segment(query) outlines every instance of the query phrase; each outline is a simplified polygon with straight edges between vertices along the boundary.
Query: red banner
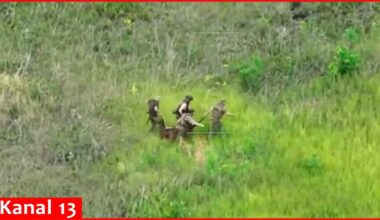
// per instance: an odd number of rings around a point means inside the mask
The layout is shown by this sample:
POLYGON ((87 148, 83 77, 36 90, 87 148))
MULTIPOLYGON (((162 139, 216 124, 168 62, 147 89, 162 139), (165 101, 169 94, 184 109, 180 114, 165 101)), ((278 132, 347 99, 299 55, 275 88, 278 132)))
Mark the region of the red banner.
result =
POLYGON ((82 219, 82 198, 0 198, 0 220, 56 220, 77 220, 82 219))

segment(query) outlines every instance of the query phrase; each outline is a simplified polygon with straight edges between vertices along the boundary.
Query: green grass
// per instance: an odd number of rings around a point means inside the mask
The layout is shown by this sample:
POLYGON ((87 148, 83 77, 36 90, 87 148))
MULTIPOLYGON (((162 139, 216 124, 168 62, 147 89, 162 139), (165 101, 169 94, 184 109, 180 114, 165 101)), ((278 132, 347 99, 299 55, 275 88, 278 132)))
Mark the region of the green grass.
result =
MULTIPOLYGON (((379 77, 379 27, 376 23, 378 4, 304 4, 311 14, 309 21, 293 22, 287 4, 256 3, 252 4, 74 4, 2 4, 0 6, 0 42, 0 159, 2 163, 0 186, 0 194, 4 196, 82 196, 84 205, 83 214, 87 217, 378 217, 380 212, 379 130, 380 102, 379 77), (193 155, 189 156, 178 144, 160 140, 156 134, 148 133, 149 127, 146 123, 147 100, 157 95, 161 96, 160 110, 168 126, 174 126, 176 121, 172 112, 187 93, 194 96, 195 119, 199 120, 210 107, 222 98, 227 100, 227 109, 237 116, 223 118, 224 130, 232 133, 213 137, 203 134, 194 134, 188 142, 193 155), (348 66, 353 75, 345 77, 341 70, 348 66), (351 48, 339 58, 337 48, 351 48), (65 162, 66 152, 73 152, 73 158, 65 162), (260 61, 260 65, 250 63, 252 55, 260 61), (360 62, 356 59, 345 60, 352 55, 358 56, 360 62), (247 87, 241 87, 242 80, 247 80, 247 87), (326 8, 332 9, 322 14, 321 9, 326 8), (333 75, 326 74, 333 69, 333 75), (217 31, 225 34, 214 35, 217 31)), ((208 118, 204 128, 195 128, 200 132, 209 130, 208 118)))

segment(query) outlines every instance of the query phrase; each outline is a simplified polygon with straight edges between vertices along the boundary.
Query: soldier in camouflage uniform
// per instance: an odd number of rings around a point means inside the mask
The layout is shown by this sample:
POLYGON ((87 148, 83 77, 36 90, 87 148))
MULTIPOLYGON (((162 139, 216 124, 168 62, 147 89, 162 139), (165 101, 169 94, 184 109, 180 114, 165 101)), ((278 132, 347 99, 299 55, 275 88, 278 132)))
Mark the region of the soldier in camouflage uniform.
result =
POLYGON ((212 123, 211 127, 211 131, 214 132, 220 132, 222 128, 221 118, 222 120, 222 118, 225 114, 229 116, 234 116, 232 113, 228 112, 225 106, 225 104, 226 100, 221 100, 221 101, 211 108, 209 110, 203 117, 200 121, 201 121, 211 112, 212 112, 211 119, 211 123, 212 123))
POLYGON ((147 123, 150 121, 152 125, 151 129, 149 131, 151 132, 156 130, 158 122, 159 124, 160 120, 162 120, 160 115, 159 114, 159 103, 160 97, 155 97, 157 98, 151 99, 149 100, 147 104, 148 104, 148 110, 147 114, 149 114, 148 121, 147 119, 147 123))
POLYGON ((185 96, 185 97, 181 103, 181 104, 178 105, 177 109, 173 111, 173 115, 174 113, 176 116, 177 121, 184 113, 190 113, 188 112, 192 109, 189 108, 190 103, 193 99, 194 98, 190 95, 189 95, 185 96))
POLYGON ((179 129, 179 136, 183 136, 182 137, 186 136, 187 131, 188 132, 191 132, 195 126, 205 127, 204 126, 204 125, 195 121, 192 117, 194 111, 192 110, 191 109, 189 113, 185 113, 179 118, 177 126, 177 129, 179 129))
POLYGON ((183 138, 187 136, 186 135, 187 133, 192 131, 195 126, 205 127, 204 126, 204 125, 195 121, 192 117, 194 111, 192 110, 191 110, 187 113, 185 113, 179 118, 178 123, 176 127, 179 131, 178 135, 180 139, 180 144, 184 143, 183 142, 183 138))

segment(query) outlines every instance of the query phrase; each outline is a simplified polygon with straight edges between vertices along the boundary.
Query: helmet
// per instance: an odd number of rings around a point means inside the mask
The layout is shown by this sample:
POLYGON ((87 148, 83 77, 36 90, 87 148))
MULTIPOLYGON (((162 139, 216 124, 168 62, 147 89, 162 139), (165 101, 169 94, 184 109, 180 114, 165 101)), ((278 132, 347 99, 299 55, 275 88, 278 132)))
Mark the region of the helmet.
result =
POLYGON ((185 100, 190 101, 192 101, 193 100, 193 96, 189 95, 186 95, 185 98, 185 100))

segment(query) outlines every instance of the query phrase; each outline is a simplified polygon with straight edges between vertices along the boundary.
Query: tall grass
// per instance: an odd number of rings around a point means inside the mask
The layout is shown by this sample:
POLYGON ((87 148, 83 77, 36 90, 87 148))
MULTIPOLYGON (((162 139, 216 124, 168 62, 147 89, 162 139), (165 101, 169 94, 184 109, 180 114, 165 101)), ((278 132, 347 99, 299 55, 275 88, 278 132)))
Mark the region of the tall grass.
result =
MULTIPOLYGON (((377 153, 379 125, 378 102, 380 98, 378 70, 379 49, 378 45, 379 29, 376 20, 378 4, 301 4, 309 13, 308 21, 294 21, 287 4, 252 3, 196 4, 11 4, 2 3, 0 7, 0 43, 0 158, 2 162, 0 192, 4 196, 82 196, 84 200, 84 215, 90 217, 378 217, 380 212, 379 167, 380 158, 377 153), (146 101, 157 95, 161 95, 160 110, 168 126, 174 126, 176 121, 172 112, 186 94, 194 95, 195 119, 199 120, 210 107, 222 98, 227 99, 227 107, 237 118, 223 117, 224 130, 229 133, 222 135, 193 134, 188 143, 193 156, 188 156, 178 144, 160 140, 156 134, 148 133, 146 101), (348 48, 343 51, 336 48, 348 48)), ((195 128, 199 132, 207 132, 210 125, 208 117, 205 128, 195 128)))

